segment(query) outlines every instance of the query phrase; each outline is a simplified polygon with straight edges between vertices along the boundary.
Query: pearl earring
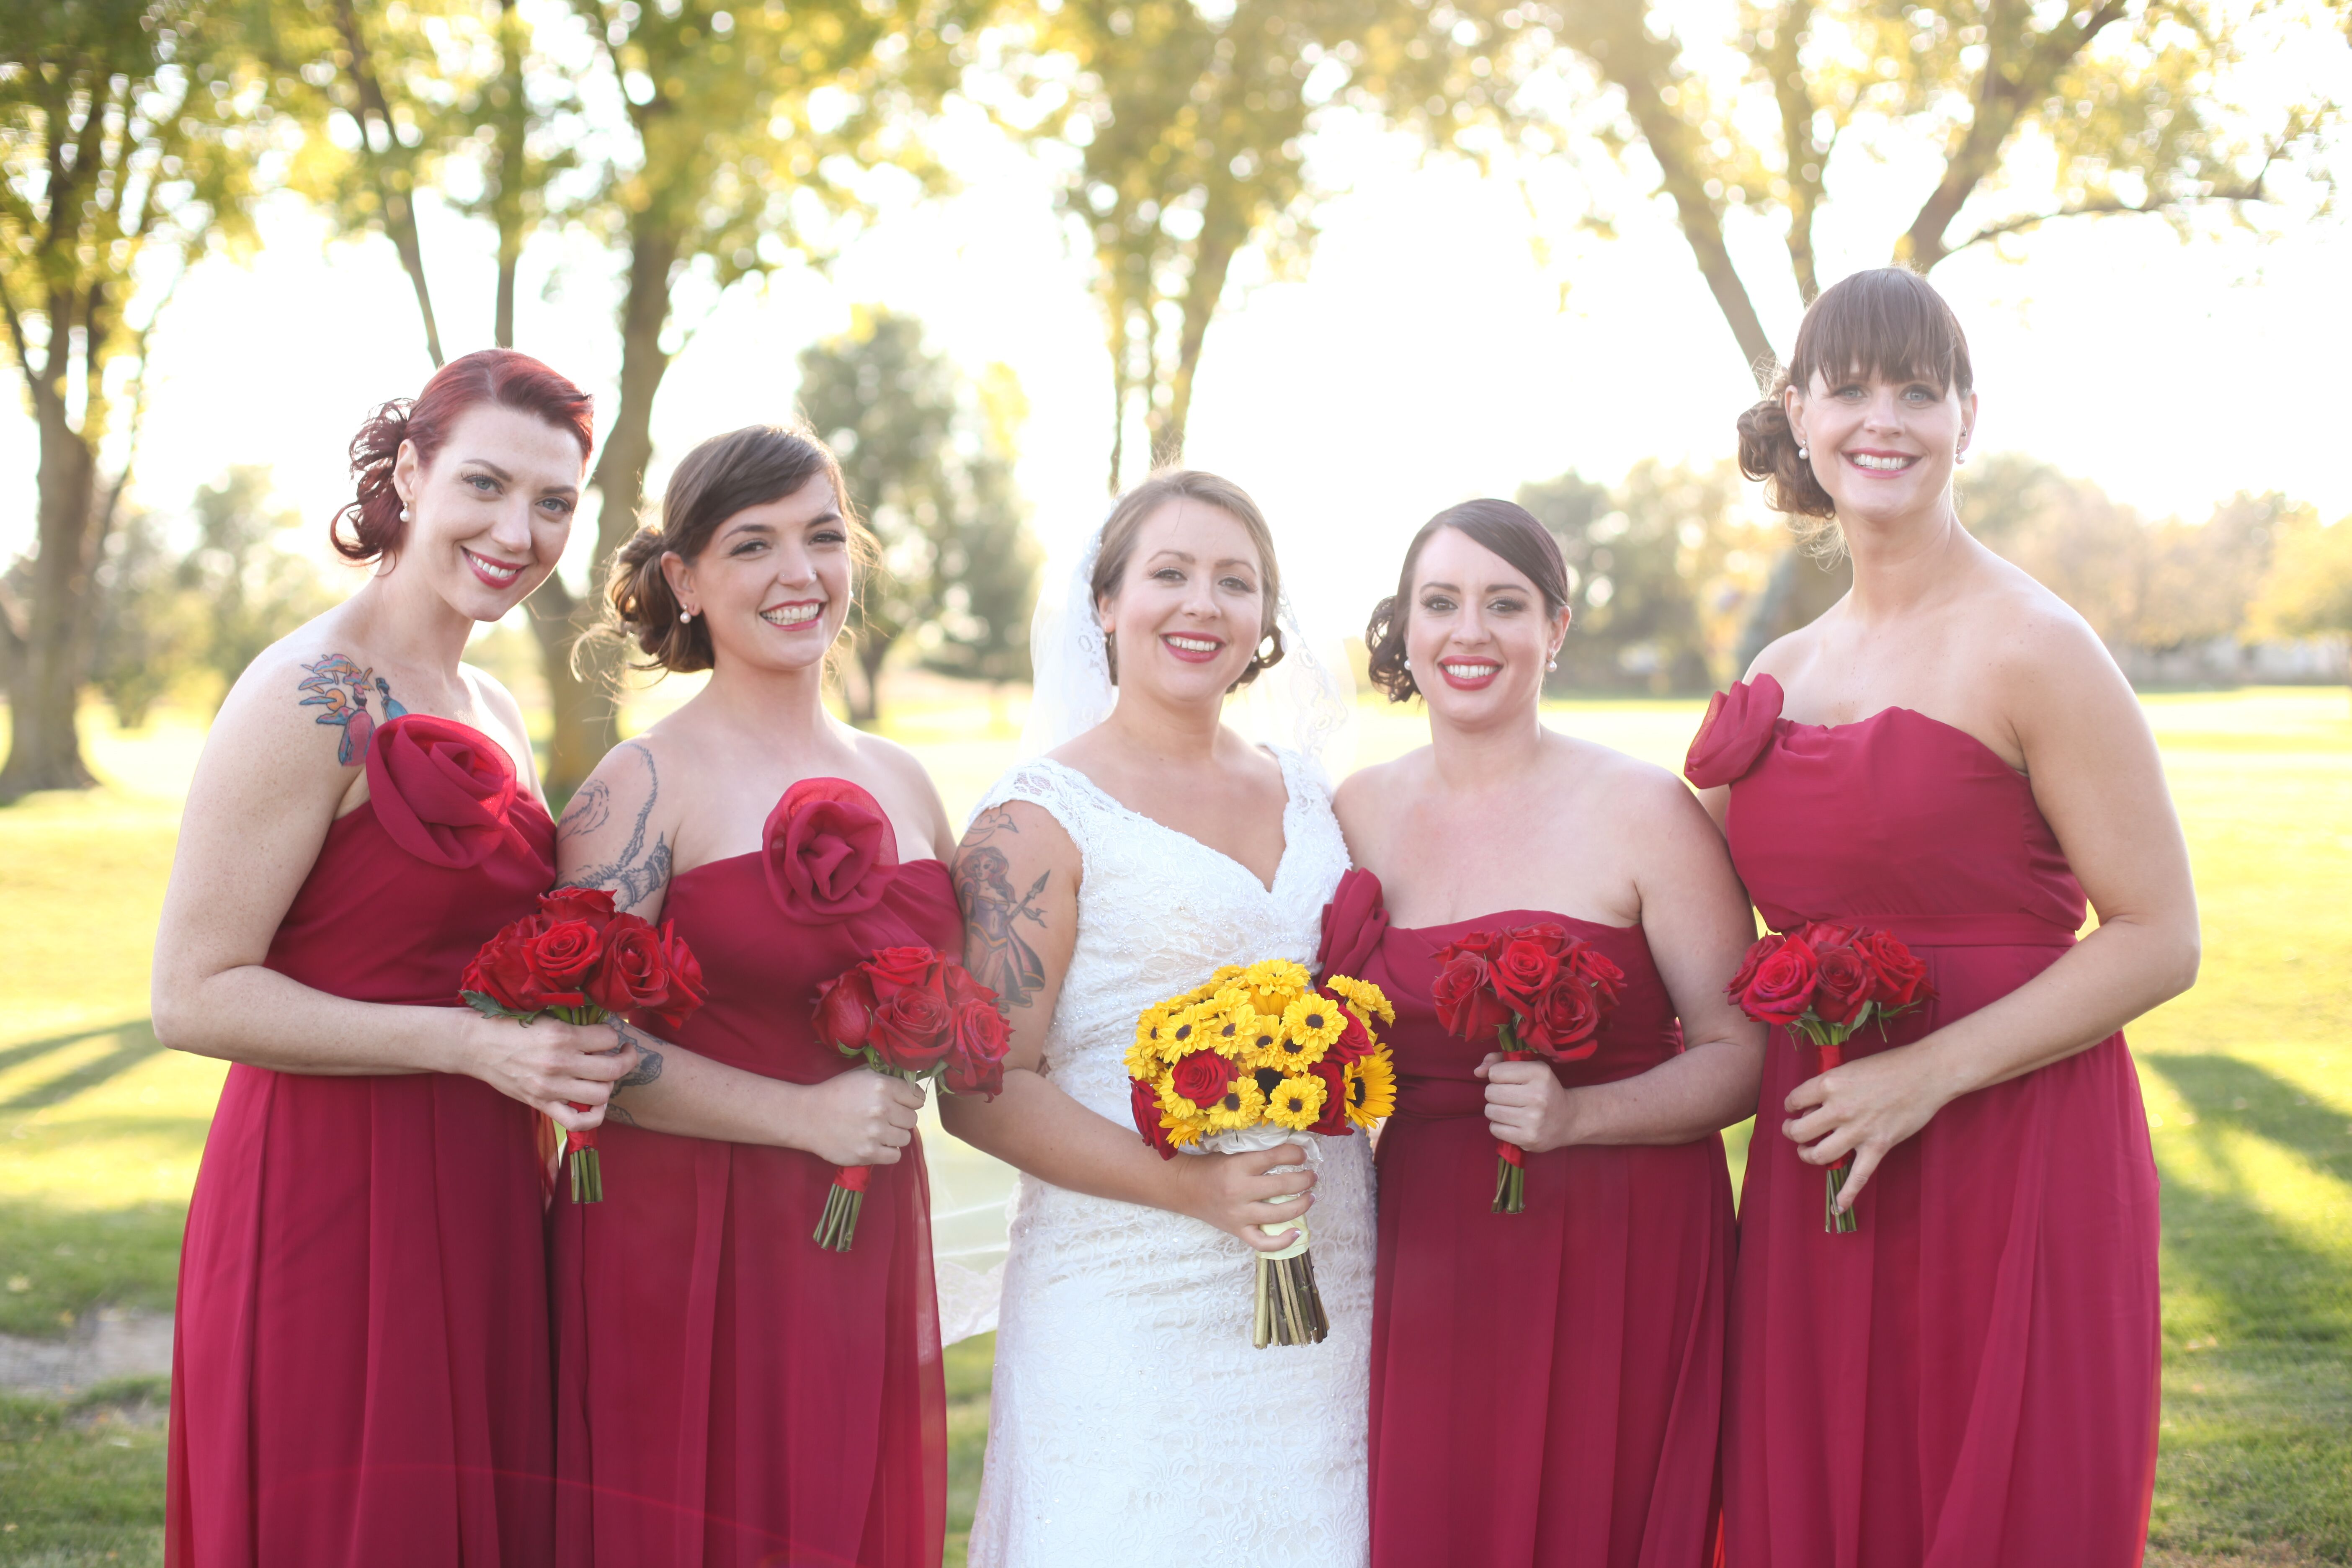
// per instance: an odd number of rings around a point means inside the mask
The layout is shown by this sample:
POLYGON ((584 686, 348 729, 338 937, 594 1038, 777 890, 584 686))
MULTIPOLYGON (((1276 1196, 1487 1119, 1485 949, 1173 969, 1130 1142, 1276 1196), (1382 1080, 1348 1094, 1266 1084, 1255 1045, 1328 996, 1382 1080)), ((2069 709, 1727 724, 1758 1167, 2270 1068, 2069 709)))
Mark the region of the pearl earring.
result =
POLYGON ((693 611, 681 609, 678 618, 681 624, 689 624, 693 617, 693 611))
POLYGON ((401 508, 398 514, 399 520, 404 524, 413 521, 412 510, 404 503, 401 508))
POLYGON ((1557 659, 1555 656, 1549 658, 1546 666, 1547 671, 1557 671, 1557 659))
POLYGON ((1801 442, 1797 447, 1797 455, 1801 460, 1809 460, 1809 447, 1801 442))

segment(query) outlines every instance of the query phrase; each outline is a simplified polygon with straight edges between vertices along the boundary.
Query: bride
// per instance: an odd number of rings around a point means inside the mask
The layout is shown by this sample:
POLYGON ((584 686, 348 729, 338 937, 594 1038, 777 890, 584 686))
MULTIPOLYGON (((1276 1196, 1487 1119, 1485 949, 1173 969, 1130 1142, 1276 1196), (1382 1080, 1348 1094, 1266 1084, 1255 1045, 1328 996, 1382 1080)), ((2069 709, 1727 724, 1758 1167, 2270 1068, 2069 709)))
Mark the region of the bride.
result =
MULTIPOLYGON (((1123 1059, 1140 1012, 1230 964, 1276 957, 1312 963, 1322 910, 1349 863, 1319 766, 1307 753, 1255 748, 1220 721, 1225 697, 1284 658, 1278 571, 1264 516, 1236 485, 1188 470, 1157 476, 1119 499, 1075 574, 1060 632, 1034 640, 1046 754, 1014 769, 989 792, 963 839, 954 870, 967 923, 966 963, 1010 1005, 1014 1040, 1003 1095, 992 1102, 945 1095, 940 1111, 949 1131, 1024 1171, 1005 1275, 986 1467, 969 1557, 975 1568, 1139 1568, 1157 1563, 1283 1562, 1287 1568, 1354 1567, 1367 1561, 1366 1434, 1373 1242, 1372 1179, 1367 1139, 1306 1137, 1313 1148, 1160 1158, 1135 1131, 1123 1059), (1311 1252, 1332 1330, 1321 1345, 1252 1349, 1253 1252, 1282 1250, 1311 1210, 1311 1252)), ((1346 712, 1332 682, 1300 647, 1284 677, 1308 690, 1299 740, 1308 751, 1346 712)))

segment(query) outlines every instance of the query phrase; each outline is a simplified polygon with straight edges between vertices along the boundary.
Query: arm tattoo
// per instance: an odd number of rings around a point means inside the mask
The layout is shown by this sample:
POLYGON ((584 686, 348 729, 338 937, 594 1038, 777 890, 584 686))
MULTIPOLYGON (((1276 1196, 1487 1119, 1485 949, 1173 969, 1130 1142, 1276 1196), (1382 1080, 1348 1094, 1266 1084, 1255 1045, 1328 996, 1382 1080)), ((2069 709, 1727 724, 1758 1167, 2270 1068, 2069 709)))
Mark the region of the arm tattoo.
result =
POLYGON ((614 1083, 612 1096, 614 1100, 626 1089, 650 1084, 660 1078, 665 1065, 664 1053, 655 1047, 655 1038, 617 1017, 607 1017, 618 1042, 612 1051, 604 1054, 616 1054, 634 1043, 639 1051, 639 1062, 631 1071, 614 1083))
POLYGON ((1043 960, 1020 930, 1023 921, 1043 927, 1045 915, 1035 907, 1049 883, 1051 871, 1042 871, 1024 893, 1015 894, 1005 853, 991 842, 999 833, 1019 834, 1018 825, 1003 808, 993 808, 976 818, 955 863, 954 879, 965 915, 967 963, 977 979, 1001 994, 1011 1007, 1024 1006, 1044 986, 1046 977, 1043 960))
POLYGON ((342 729, 338 752, 339 764, 349 767, 363 763, 376 723, 404 716, 407 710, 390 693, 387 680, 342 654, 333 654, 300 667, 309 678, 298 682, 297 690, 310 694, 298 699, 298 704, 325 709, 316 719, 317 724, 342 729), (372 691, 382 705, 381 721, 369 710, 372 691))
MULTIPOLYGON (((629 838, 614 860, 597 866, 581 868, 565 886, 613 889, 617 908, 626 911, 649 898, 668 881, 673 857, 665 837, 656 832, 650 850, 646 846, 649 819, 658 796, 658 777, 651 753, 640 745, 630 742, 644 761, 648 781, 646 794, 637 812, 629 838)), ((598 831, 612 819, 611 789, 601 780, 591 780, 568 804, 558 830, 561 838, 598 831)))

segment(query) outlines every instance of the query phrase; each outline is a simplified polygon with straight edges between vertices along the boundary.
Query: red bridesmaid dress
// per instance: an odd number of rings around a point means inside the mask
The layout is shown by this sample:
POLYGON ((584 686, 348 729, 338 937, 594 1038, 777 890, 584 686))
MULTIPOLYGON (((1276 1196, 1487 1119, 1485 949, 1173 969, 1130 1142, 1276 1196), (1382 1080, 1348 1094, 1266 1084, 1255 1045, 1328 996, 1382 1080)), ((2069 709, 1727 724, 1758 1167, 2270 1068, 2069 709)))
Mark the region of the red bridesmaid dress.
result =
MULTIPOLYGON (((533 1111, 473 1079, 453 1075, 318 1076, 230 1067, 192 1198, 179 1280, 169 1439, 166 1556, 173 1567, 552 1563, 552 1426, 541 1178, 533 1111)), ((533 908, 553 876, 553 826, 498 745, 464 724, 410 713, 375 730, 365 760, 370 799, 335 822, 267 954, 268 966, 318 990, 372 1004, 456 1005, 459 973, 485 940, 533 908)))
MULTIPOLYGON (((558 1352, 559 1550, 566 1565, 753 1568, 937 1568, 945 1530, 945 1404, 929 1227, 927 1180, 919 1140, 897 1164, 875 1167, 851 1252, 820 1250, 813 1238, 835 1168, 807 1152, 662 1134, 608 1123, 600 1137, 605 1201, 579 1207, 560 1193, 551 1245, 558 1352)), ((814 1037, 814 987, 883 947, 918 944, 959 953, 962 922, 946 865, 935 858, 899 863, 888 818, 864 789, 826 778, 794 784, 769 817, 761 849, 676 875, 663 910, 701 963, 709 1000, 675 1037, 681 1047, 745 1070, 804 1084, 862 1069, 814 1037)))
MULTIPOLYGON (((1857 1233, 1823 1233, 1823 1175, 1777 1130, 1786 1095, 1817 1063, 1780 1030, 1771 1038, 1741 1205, 1741 1249, 1733 1301, 1724 1461, 1727 1560, 1733 1568, 2126 1568, 2140 1563, 2152 1489, 2158 1413, 2158 1183, 2137 1076, 2123 1037, 1950 1103, 1886 1158, 1859 1199, 1857 1233)), ((1901 707, 1833 728, 1781 720, 1782 689, 1767 675, 1719 697, 1685 764, 1694 784, 1731 786, 1727 834, 1738 871, 1775 930, 1830 917, 1890 930, 1925 961, 1937 997, 1921 1012, 1853 1038, 1850 1058, 1912 1041, 2016 990, 2063 954, 2085 916, 2085 899, 2025 780, 1967 732, 1901 707)))
POLYGON ((1484 1117, 1485 1084, 1473 1072, 1486 1053, 1445 1033, 1430 1001, 1439 949, 1475 930, 1549 920, 1591 942, 1625 972, 1625 989, 1592 1057, 1553 1068, 1570 1087, 1633 1078, 1680 1052, 1680 1028, 1641 927, 1610 927, 1541 911, 1515 910, 1417 931, 1388 926, 1376 878, 1360 868, 1347 874, 1327 911, 1323 968, 1378 984, 1397 1010, 1390 1039, 1399 1077, 1396 1110, 1378 1140, 1379 1222, 1370 1388, 1370 1512, 1373 1568, 1701 1568, 1715 1548, 1718 1510, 1715 1474, 1735 1216, 1721 1139, 1669 1146, 1577 1147, 1528 1157, 1523 1215, 1493 1215, 1496 1149, 1484 1117))

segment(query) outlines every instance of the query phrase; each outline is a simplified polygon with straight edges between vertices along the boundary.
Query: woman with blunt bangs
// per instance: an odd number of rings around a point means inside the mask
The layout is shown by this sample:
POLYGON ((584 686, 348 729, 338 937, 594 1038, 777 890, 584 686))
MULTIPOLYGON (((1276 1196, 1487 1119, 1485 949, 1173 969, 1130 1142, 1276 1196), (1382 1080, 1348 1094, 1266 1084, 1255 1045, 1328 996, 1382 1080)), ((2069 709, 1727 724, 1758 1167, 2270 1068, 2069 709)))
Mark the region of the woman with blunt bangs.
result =
POLYGON ((354 595, 263 652, 236 683, 213 726, 191 788, 156 946, 152 1014, 164 1045, 231 1061, 191 1203, 179 1281, 168 1468, 166 1560, 176 1567, 552 1563, 552 1461, 540 1120, 590 1128, 635 1058, 608 1027, 491 1020, 458 1004, 460 974, 483 941, 534 907, 554 875, 554 827, 541 800, 522 713, 492 679, 459 661, 476 626, 501 619, 548 577, 567 543, 593 437, 588 395, 535 359, 499 349, 451 361, 414 400, 384 404, 352 444, 359 497, 337 520, 336 548, 376 570, 354 595))
POLYGON ((1379 984, 1395 1006, 1396 1108, 1379 1142, 1380 1230, 1371 1380, 1371 1529, 1374 1568, 1445 1563, 1458 1568, 1702 1568, 1717 1546, 1716 1458, 1733 1237, 1732 1196, 1719 1130, 1753 1111, 1763 1033, 1727 1002, 1722 985, 1753 935, 1748 909, 1717 834, 1673 774, 1544 726, 1538 708, 1545 676, 1570 629, 1567 572, 1555 539, 1520 506, 1480 499, 1439 512, 1411 542, 1395 594, 1376 607, 1366 633, 1372 679, 1393 701, 1424 699, 1432 743, 1346 780, 1335 801, 1355 862, 1326 918, 1329 965, 1379 984), (1448 945, 1478 934, 1535 926, 1589 944, 1622 976, 1615 1006, 1576 1061, 1511 1060, 1448 1034, 1437 999, 1448 945), (1496 1213, 1497 1140, 1523 1152, 1524 1211, 1496 1213))
POLYGON ((1948 305, 1919 277, 1885 268, 1840 281, 1809 308, 1780 384, 1740 419, 1741 465, 1818 542, 1852 552, 1853 589, 1814 623, 1773 643, 1710 710, 1686 763, 1761 914, 1776 931, 1822 920, 1891 933, 1923 961, 1933 998, 1885 1029, 1856 1034, 1833 1068, 1780 1030, 1770 1044, 1744 1191, 1729 1356, 1724 1465, 1727 1561, 1735 1568, 2129 1568, 2141 1561, 2152 1489, 2158 1415, 2158 1183, 2139 1089, 2121 1026, 2193 984, 2200 942, 2188 858, 2148 727, 2124 677, 2081 616, 1961 527, 1951 490, 1978 416, 1967 342, 1948 305), (1824 1215, 1825 1169, 1851 1155, 1842 1231, 1824 1215))
POLYGON ((641 528, 618 554, 607 589, 614 621, 656 670, 711 672, 701 692, 603 761, 564 813, 558 847, 562 884, 611 890, 617 909, 674 925, 702 967, 709 1001, 668 1042, 628 1031, 640 1050, 602 1136, 604 1201, 585 1206, 559 1194, 551 1243, 558 1348, 559 1547, 565 1564, 936 1568, 945 1535, 945 1411, 917 1087, 865 1068, 817 1037, 812 1015, 818 985, 887 947, 957 952, 962 926, 945 860, 954 840, 935 788, 911 754, 831 719, 822 701, 827 664, 855 597, 859 532, 834 457, 807 429, 753 426, 704 442, 681 460, 665 492, 659 526, 641 528), (812 1239, 839 1166, 873 1168, 851 1250, 826 1250, 812 1239))

